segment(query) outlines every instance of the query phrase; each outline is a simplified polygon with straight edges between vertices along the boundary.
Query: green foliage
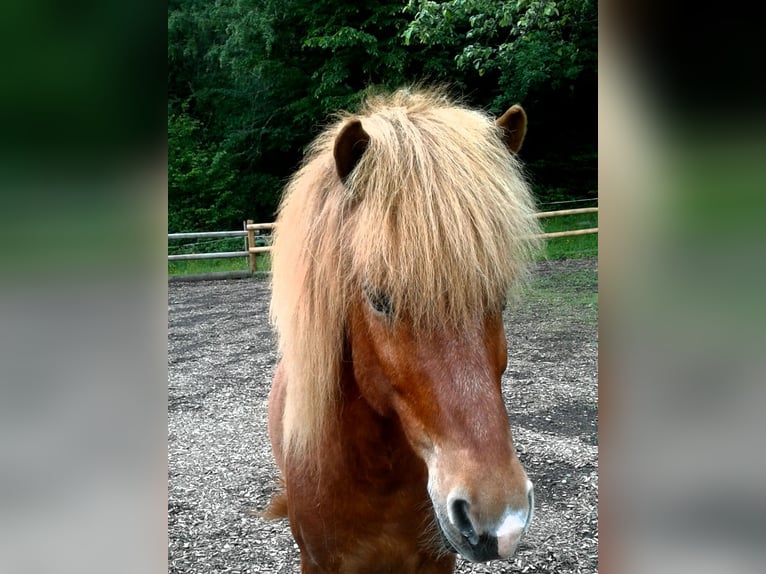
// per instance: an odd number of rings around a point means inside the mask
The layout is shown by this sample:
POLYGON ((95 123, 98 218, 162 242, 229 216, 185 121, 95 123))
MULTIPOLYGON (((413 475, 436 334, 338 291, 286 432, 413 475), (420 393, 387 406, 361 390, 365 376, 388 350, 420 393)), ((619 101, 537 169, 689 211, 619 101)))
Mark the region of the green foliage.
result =
POLYGON ((430 0, 409 0, 406 11, 414 17, 402 34, 406 44, 416 43, 430 47, 439 46, 453 52, 457 70, 469 74, 473 71, 480 76, 491 74, 498 85, 499 96, 492 102, 494 107, 504 106, 508 99, 524 101, 531 93, 558 88, 577 79, 584 68, 595 66, 597 13, 595 0, 518 0, 510 2, 498 2, 490 0, 451 0, 436 3, 430 0))
POLYGON ((200 122, 183 113, 176 115, 170 115, 168 119, 168 200, 170 205, 168 227, 170 232, 195 231, 218 228, 232 216, 232 193, 230 188, 235 178, 227 152, 212 144, 204 142, 200 135, 200 122))
POLYGON ((591 197, 596 186, 595 132, 596 8, 594 0, 449 0, 444 2, 402 0, 371 3, 294 0, 170 0, 168 7, 168 90, 169 226, 172 231, 209 229, 238 229, 244 219, 272 222, 282 186, 300 163, 305 148, 336 110, 354 108, 368 89, 393 88, 418 82, 447 84, 470 104, 497 113, 520 101, 530 114, 530 132, 522 152, 540 201, 574 197, 591 197))

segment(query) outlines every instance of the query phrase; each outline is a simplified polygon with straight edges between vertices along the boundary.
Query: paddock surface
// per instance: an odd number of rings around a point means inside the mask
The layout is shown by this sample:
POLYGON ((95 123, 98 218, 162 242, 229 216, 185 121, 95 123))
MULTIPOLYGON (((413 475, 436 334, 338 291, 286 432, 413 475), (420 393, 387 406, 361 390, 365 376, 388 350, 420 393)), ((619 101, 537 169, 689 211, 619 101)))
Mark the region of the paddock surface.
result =
MULTIPOLYGON (((266 505, 278 476, 267 437, 266 411, 271 377, 277 360, 274 336, 268 321, 269 279, 250 279, 168 283, 168 572, 173 573, 273 573, 299 571, 299 554, 286 522, 265 522, 255 514, 266 505)), ((503 391, 519 456, 535 486, 536 504, 534 521, 519 551, 509 560, 477 565, 458 559, 458 573, 593 573, 598 571, 597 504, 598 500, 597 361, 598 350, 597 259, 539 263, 530 286, 504 311, 509 347, 508 367, 503 379, 503 391)))

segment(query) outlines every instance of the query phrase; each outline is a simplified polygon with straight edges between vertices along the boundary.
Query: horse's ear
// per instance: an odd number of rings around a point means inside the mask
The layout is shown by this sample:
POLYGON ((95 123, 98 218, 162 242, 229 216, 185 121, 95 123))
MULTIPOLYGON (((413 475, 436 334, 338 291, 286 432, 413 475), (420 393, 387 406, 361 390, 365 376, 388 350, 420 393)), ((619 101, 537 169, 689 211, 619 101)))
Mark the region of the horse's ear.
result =
POLYGON ((360 120, 356 119, 350 121, 342 128, 335 141, 334 148, 334 156, 337 172, 341 180, 345 180, 355 167, 366 150, 370 140, 369 136, 363 128, 360 120))
POLYGON ((521 147, 526 133, 527 119, 526 113, 520 105, 512 105, 500 118, 496 120, 496 124, 502 128, 502 137, 504 142, 508 148, 513 154, 517 154, 521 147))

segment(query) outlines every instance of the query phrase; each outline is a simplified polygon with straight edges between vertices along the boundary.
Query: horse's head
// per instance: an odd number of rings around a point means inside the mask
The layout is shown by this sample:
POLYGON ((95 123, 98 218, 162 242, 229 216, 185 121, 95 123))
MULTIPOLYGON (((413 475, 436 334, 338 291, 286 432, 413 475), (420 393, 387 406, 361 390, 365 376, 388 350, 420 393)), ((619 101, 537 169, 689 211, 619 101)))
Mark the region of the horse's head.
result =
POLYGON ((514 451, 500 384, 507 354, 501 307, 510 287, 523 276, 538 232, 533 199, 516 156, 526 132, 526 115, 515 105, 495 123, 481 112, 453 105, 440 93, 415 93, 405 90, 380 100, 372 100, 359 114, 342 118, 312 144, 306 163, 291 181, 281 207, 273 257, 273 312, 289 380, 282 419, 284 447, 295 460, 316 460, 332 416, 345 406, 338 400, 343 354, 350 348, 355 379, 366 401, 381 415, 397 420, 411 448, 428 469, 428 489, 436 519, 449 546, 470 560, 481 561, 511 556, 531 520, 533 503, 532 486, 514 451))
POLYGON ((526 132, 526 114, 515 105, 495 123, 501 127, 480 144, 494 149, 488 160, 475 160, 483 151, 470 136, 461 142, 462 132, 477 129, 473 116, 448 116, 455 123, 432 130, 441 140, 441 146, 425 152, 402 135, 419 128, 417 122, 397 115, 389 124, 368 119, 369 133, 358 119, 347 123, 335 140, 334 157, 339 177, 353 185, 368 187, 356 193, 376 195, 381 208, 361 220, 347 245, 359 250, 354 260, 372 262, 358 273, 357 285, 350 297, 348 328, 355 375, 363 396, 381 416, 397 417, 410 445, 428 468, 428 490, 440 529, 449 546, 471 561, 483 561, 511 556, 533 517, 533 487, 516 455, 501 390, 501 379, 508 355, 501 313, 508 281, 516 272, 516 268, 501 266, 521 258, 513 250, 534 227, 526 227, 525 212, 518 207, 526 200, 526 190, 511 167, 526 132), (403 157, 386 163, 368 149, 376 144, 376 137, 388 142, 384 151, 403 157), (374 178, 399 168, 401 175, 387 186, 371 184, 374 178), (379 172, 358 174, 355 168, 369 152, 374 156, 367 169, 379 172))
POLYGON ((382 416, 397 416, 410 444, 428 467, 428 488, 440 529, 451 547, 469 560, 482 561, 508 557, 513 553, 532 518, 533 500, 532 486, 514 451, 500 384, 506 364, 506 344, 500 301, 492 312, 458 328, 425 331, 415 328, 406 316, 397 316, 394 311, 395 301, 390 301, 384 293, 362 288, 350 314, 349 333, 356 379, 366 399, 382 416))

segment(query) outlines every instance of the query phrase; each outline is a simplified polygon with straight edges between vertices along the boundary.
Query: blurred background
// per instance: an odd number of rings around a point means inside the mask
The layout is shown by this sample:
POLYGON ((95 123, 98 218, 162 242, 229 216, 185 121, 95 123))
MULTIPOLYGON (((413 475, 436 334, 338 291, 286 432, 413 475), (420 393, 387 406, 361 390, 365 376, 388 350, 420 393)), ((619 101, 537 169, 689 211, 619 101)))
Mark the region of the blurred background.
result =
POLYGON ((608 572, 761 572, 765 560, 763 512, 766 508, 766 463, 762 443, 766 401, 765 306, 761 293, 766 272, 763 225, 759 223, 766 200, 766 137, 764 84, 748 63, 750 54, 763 54, 756 23, 746 14, 723 6, 712 9, 652 2, 611 2, 600 5, 599 56, 599 184, 602 221, 600 233, 600 484, 601 566, 608 572))

